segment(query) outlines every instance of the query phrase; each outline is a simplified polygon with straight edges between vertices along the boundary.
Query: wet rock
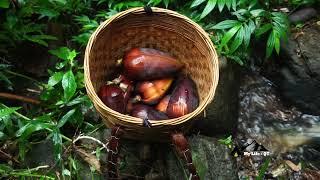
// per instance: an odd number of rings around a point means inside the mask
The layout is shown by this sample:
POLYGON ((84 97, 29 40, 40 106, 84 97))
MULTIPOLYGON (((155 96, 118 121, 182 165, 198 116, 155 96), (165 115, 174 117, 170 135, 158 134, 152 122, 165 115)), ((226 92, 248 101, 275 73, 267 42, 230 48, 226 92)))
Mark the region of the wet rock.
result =
POLYGON ((211 136, 213 135, 230 133, 236 129, 236 123, 238 115, 238 111, 239 101, 238 95, 240 86, 240 77, 241 77, 239 65, 230 60, 223 57, 219 57, 219 82, 216 90, 214 99, 212 103, 208 105, 205 111, 205 116, 203 113, 200 118, 196 123, 195 129, 199 130, 201 134, 211 136))
MULTIPOLYGON (((160 143, 148 144, 143 142, 128 140, 124 140, 121 142, 120 163, 119 167, 120 171, 120 177, 123 179, 149 179, 147 180, 167 179, 178 180, 185 179, 186 175, 182 164, 174 153, 172 144, 166 143, 160 143)), ((237 179, 237 174, 235 160, 231 157, 229 148, 217 142, 217 139, 199 135, 197 136, 193 136, 188 139, 192 153, 194 163, 200 176, 204 179, 237 179)), ((106 158, 101 159, 102 165, 106 163, 106 158)))
MULTIPOLYGON (((235 162, 235 159, 232 158, 230 154, 230 150, 224 145, 217 142, 217 139, 199 135, 197 136, 193 136, 188 139, 192 153, 193 158, 193 162, 195 165, 200 178, 205 179, 237 179, 237 174, 235 162)), ((173 152, 168 153, 166 158, 168 175, 169 175, 169 179, 176 180, 184 179, 187 175, 184 173, 181 165, 174 154, 173 152)))
POLYGON ((290 15, 289 16, 289 21, 292 23, 301 23, 306 21, 312 18, 317 16, 317 12, 314 8, 310 7, 306 7, 308 8, 304 8, 294 12, 290 15))
POLYGON ((279 91, 284 98, 301 110, 305 113, 310 114, 316 115, 320 115, 320 50, 320 29, 315 27, 317 26, 314 22, 313 25, 307 27, 302 30, 303 33, 295 39, 292 37, 289 39, 288 43, 284 44, 281 55, 281 61, 283 64, 279 73, 275 75, 273 79, 279 88, 279 91))
POLYGON ((53 150, 54 150, 53 144, 52 141, 48 140, 38 144, 32 145, 32 149, 26 154, 26 160, 25 160, 27 167, 32 168, 40 166, 48 165, 51 167, 53 167, 55 163, 54 154, 53 150))

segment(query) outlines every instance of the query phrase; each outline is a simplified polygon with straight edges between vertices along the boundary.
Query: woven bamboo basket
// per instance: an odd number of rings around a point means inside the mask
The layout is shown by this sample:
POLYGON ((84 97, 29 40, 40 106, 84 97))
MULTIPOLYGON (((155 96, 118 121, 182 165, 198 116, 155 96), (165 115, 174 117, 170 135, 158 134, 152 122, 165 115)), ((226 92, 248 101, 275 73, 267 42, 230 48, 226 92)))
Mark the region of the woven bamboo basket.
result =
POLYGON ((152 8, 152 13, 148 13, 142 8, 133 8, 119 13, 101 24, 92 35, 87 45, 85 53, 84 69, 85 75, 85 84, 88 95, 102 118, 107 127, 111 127, 118 125, 125 129, 125 137, 127 138, 151 141, 167 141, 170 133, 176 130, 184 132, 189 130, 195 117, 200 114, 213 99, 218 81, 219 76, 218 61, 217 54, 211 41, 206 32, 198 25, 188 18, 176 12, 170 10, 158 8, 152 8), (100 99, 97 94, 99 89, 110 77, 116 67, 116 61, 123 57, 124 53, 134 47, 140 47, 153 48, 167 52, 180 61, 185 65, 183 73, 188 74, 195 81, 200 98, 200 103, 197 109, 190 113, 181 117, 167 120, 150 120, 152 128, 144 127, 141 119, 119 113, 107 107, 100 99))

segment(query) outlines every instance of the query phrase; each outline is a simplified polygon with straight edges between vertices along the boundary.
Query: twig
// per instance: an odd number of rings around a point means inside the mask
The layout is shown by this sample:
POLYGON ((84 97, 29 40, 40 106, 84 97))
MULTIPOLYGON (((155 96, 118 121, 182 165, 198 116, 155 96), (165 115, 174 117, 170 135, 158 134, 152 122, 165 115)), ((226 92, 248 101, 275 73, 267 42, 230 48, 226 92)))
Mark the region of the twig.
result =
POLYGON ((42 169, 49 168, 49 165, 42 165, 44 166, 40 166, 33 168, 26 170, 28 171, 39 171, 37 170, 42 169))
POLYGON ((39 94, 41 93, 41 91, 33 89, 27 88, 26 90, 30 92, 31 92, 39 94))
POLYGON ((14 161, 19 164, 21 163, 16 159, 17 158, 11 157, 13 156, 5 152, 0 149, 0 153, 2 154, 9 159, 14 161))
POLYGON ((36 104, 37 105, 41 103, 39 100, 36 100, 31 98, 18 95, 7 93, 1 93, 0 91, 0 97, 3 97, 4 98, 17 100, 30 103, 32 104, 36 104))
POLYGON ((88 139, 96 142, 102 146, 103 146, 103 148, 107 150, 108 153, 109 151, 109 150, 107 146, 108 143, 106 144, 103 143, 99 140, 95 138, 88 136, 84 136, 80 134, 73 142, 74 145, 75 143, 76 142, 81 139, 88 139))
POLYGON ((43 86, 43 84, 35 79, 32 78, 28 76, 18 73, 8 70, 4 70, 6 73, 14 75, 20 77, 27 79, 36 83, 42 86, 43 86))

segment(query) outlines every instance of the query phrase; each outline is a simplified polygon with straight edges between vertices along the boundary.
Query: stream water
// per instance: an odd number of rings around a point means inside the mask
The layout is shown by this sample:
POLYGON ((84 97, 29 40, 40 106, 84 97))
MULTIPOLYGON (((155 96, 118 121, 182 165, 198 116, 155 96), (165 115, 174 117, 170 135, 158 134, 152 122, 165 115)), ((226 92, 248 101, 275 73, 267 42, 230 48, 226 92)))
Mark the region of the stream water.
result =
MULTIPOLYGON (((238 134, 235 140, 239 143, 245 139, 250 138, 255 140, 266 148, 270 153, 271 160, 268 168, 266 172, 266 177, 272 179, 281 177, 285 177, 291 179, 297 179, 306 178, 305 170, 320 170, 320 117, 302 113, 294 107, 286 106, 276 93, 276 88, 271 81, 260 75, 256 74, 244 75, 240 91, 240 104, 238 124, 238 134)), ((240 179, 259 174, 259 167, 265 162, 268 157, 256 156, 251 156, 244 158, 237 158, 237 163, 240 168, 238 174, 240 179)))

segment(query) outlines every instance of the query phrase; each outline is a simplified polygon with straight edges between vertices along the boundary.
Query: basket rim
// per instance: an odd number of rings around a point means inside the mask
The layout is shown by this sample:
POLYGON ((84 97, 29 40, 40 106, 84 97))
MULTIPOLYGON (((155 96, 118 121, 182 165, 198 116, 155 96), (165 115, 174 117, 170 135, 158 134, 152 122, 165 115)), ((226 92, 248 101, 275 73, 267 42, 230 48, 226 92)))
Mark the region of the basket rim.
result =
MULTIPOLYGON (((151 7, 152 11, 156 13, 165 13, 171 16, 177 17, 182 19, 191 24, 198 32, 201 37, 207 44, 208 48, 212 54, 211 64, 213 71, 213 77, 208 94, 199 106, 192 112, 183 116, 177 118, 173 118, 164 120, 149 120, 152 125, 153 126, 178 125, 183 123, 200 114, 213 99, 218 83, 219 77, 219 73, 218 56, 213 44, 207 33, 202 29, 202 27, 187 17, 172 10, 154 7, 151 7)), ((90 78, 90 56, 91 50, 94 44, 97 39, 97 35, 104 29, 113 21, 119 18, 121 18, 131 13, 146 13, 143 7, 136 7, 138 8, 133 8, 120 12, 116 14, 99 25, 99 26, 91 36, 87 44, 85 52, 84 63, 84 76, 85 86, 88 95, 91 100, 94 104, 99 113, 104 114, 100 109, 100 108, 106 111, 113 116, 122 121, 133 124, 142 126, 141 119, 128 115, 123 114, 113 110, 104 104, 98 96, 94 89, 93 85, 90 78)))

